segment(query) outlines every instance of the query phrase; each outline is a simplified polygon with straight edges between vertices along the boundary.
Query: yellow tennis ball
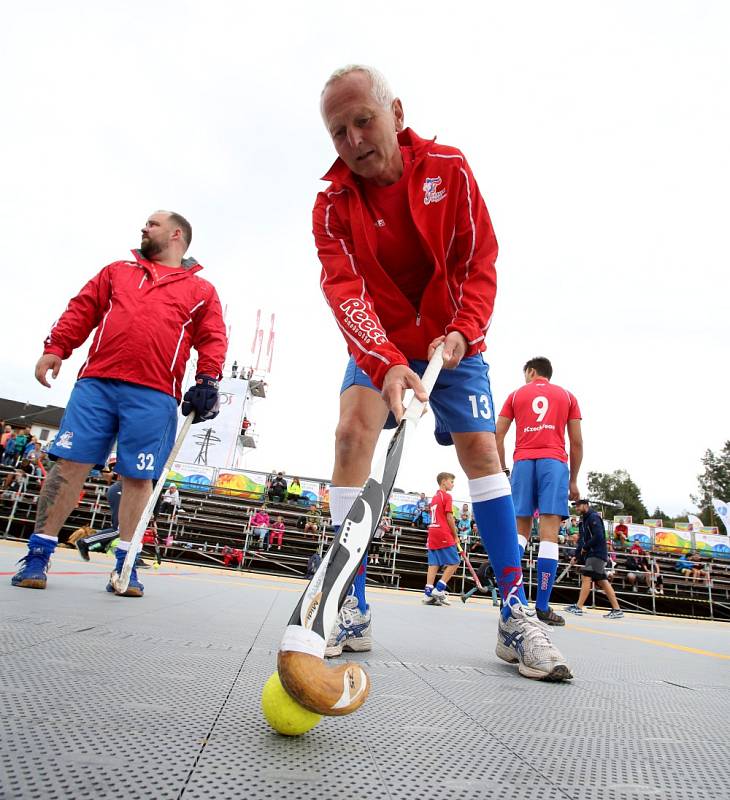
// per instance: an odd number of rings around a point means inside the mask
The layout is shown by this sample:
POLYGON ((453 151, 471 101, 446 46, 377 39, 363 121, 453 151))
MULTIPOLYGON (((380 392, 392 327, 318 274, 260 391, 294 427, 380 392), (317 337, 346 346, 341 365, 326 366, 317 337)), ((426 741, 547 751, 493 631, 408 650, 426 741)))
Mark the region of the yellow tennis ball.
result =
POLYGON ((305 733, 317 725, 323 716, 305 708, 295 701, 286 691, 281 683, 278 672, 274 672, 266 682, 262 692, 261 705, 264 716, 269 725, 280 734, 288 736, 297 736, 305 733))

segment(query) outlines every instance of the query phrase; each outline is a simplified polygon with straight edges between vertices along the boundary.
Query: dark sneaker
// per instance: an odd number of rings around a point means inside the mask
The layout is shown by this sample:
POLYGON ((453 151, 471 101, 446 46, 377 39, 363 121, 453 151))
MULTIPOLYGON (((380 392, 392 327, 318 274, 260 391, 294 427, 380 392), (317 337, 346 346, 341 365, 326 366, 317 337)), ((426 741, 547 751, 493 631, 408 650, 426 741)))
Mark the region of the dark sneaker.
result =
POLYGON ((550 606, 546 612, 536 608, 537 618, 545 624, 552 626, 565 626, 565 619, 553 611, 550 606))
POLYGON ((90 561, 89 550, 89 546, 85 539, 81 538, 76 541, 76 547, 83 560, 90 561))
POLYGON ((120 595, 116 591, 112 583, 112 577, 115 575, 119 576, 122 570, 127 551, 121 550, 118 547, 115 551, 116 563, 115 568, 106 587, 106 591, 110 593, 114 593, 120 596, 133 597, 142 597, 144 592, 144 586, 138 580, 136 569, 136 565, 132 569, 128 586, 125 592, 120 595))
POLYGON ((46 589, 47 573, 51 557, 56 547, 56 543, 33 534, 28 543, 28 551, 25 557, 18 562, 22 567, 11 579, 12 585, 23 588, 46 589))
POLYGON ((580 616, 584 614, 583 609, 576 604, 570 604, 572 605, 566 606, 565 611, 566 611, 575 615, 580 616))

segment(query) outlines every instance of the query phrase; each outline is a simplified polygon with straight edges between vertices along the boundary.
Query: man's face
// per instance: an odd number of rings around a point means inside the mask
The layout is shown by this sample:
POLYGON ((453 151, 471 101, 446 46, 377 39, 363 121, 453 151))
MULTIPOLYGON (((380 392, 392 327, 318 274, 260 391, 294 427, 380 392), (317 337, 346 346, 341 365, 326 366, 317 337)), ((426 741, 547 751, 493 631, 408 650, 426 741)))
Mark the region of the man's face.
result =
POLYGON ((377 182, 393 182, 388 178, 395 163, 401 164, 397 134, 403 127, 403 113, 400 101, 396 99, 390 109, 383 108, 374 97, 369 76, 363 72, 356 71, 336 80, 325 90, 322 106, 324 120, 338 154, 352 172, 362 177, 377 182))
POLYGON ((150 216, 141 230, 142 237, 140 247, 140 251, 145 258, 152 259, 166 249, 171 237, 175 230, 174 226, 170 220, 170 214, 163 212, 156 212, 150 216))

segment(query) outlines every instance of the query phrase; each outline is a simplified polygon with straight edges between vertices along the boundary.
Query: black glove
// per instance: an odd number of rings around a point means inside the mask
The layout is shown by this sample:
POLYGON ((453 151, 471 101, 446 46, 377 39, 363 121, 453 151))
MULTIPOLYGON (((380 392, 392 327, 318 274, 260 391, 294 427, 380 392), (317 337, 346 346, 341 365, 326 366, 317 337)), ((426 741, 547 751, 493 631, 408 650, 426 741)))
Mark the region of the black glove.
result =
POLYGON ((198 374, 194 385, 190 387, 184 395, 181 410, 185 417, 194 410, 195 414, 193 424, 215 418, 219 412, 219 403, 218 382, 214 378, 202 374, 198 374))

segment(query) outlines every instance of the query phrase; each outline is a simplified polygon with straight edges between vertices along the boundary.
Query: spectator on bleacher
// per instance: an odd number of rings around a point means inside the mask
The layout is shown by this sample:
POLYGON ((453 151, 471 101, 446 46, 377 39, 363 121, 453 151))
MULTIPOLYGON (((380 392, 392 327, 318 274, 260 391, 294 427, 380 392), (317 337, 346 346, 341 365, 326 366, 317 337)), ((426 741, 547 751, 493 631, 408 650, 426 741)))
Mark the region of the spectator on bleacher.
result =
POLYGON ((464 549, 468 546, 471 528, 471 520, 467 511, 462 511, 460 517, 456 522, 457 533, 461 544, 464 549))
POLYGON ((483 548, 481 545, 481 536, 480 536, 477 523, 475 519, 472 519, 470 523, 470 548, 472 552, 477 552, 481 548, 483 553, 483 548))
POLYGON ((29 428, 24 428, 15 438, 15 447, 16 461, 23 458, 26 446, 29 442, 31 437, 29 428))
POLYGON ((250 428, 251 424, 251 423, 247 418, 245 415, 242 421, 241 434, 242 436, 246 436, 249 428, 250 428))
POLYGON ((656 595, 664 595, 664 585, 663 578, 658 560, 655 558, 650 559, 650 564, 652 575, 652 590, 656 595))
POLYGON ((16 460, 16 455, 15 446, 16 436, 12 428, 8 434, 3 434, 5 446, 2 463, 6 466, 15 466, 16 460))
POLYGON ((428 524, 428 500, 423 492, 422 492, 416 503, 416 515, 414 521, 415 527, 419 529, 425 529, 428 524))
POLYGON ((268 493, 268 497, 271 502, 276 502, 283 503, 287 496, 288 490, 287 482, 282 472, 278 472, 273 478, 268 493))
POLYGON ((379 559, 381 555, 385 558, 385 552, 383 540, 386 535, 390 533, 392 526, 390 517, 384 515, 381 519, 375 531, 368 555, 368 563, 379 564, 379 559))
POLYGON ((231 547, 227 545, 222 548, 221 553, 223 557, 223 563, 224 567, 228 567, 235 568, 239 566, 243 557, 243 550, 231 548, 231 547))
POLYGON ((558 541, 559 545, 565 545, 568 543, 569 531, 567 522, 567 518, 561 520, 558 532, 558 541))
POLYGON ((6 475, 3 484, 3 499, 14 500, 16 496, 24 491, 27 480, 26 474, 21 469, 16 469, 6 475))
POLYGON ((259 549, 263 549, 265 546, 270 524, 270 518, 265 506, 257 510, 251 518, 251 526, 256 536, 258 536, 258 545, 259 549))
POLYGON ((172 483, 164 493, 160 507, 160 510, 169 514, 177 514, 181 509, 181 498, 177 487, 175 483, 172 483))
POLYGON ((300 481, 298 477, 294 477, 291 482, 288 488, 287 496, 287 500, 292 501, 298 504, 301 499, 302 493, 302 489, 300 481))
POLYGON ((706 579, 707 576, 700 562, 694 559, 690 555, 679 554, 675 563, 675 568, 679 573, 695 582, 706 579))
POLYGON ((628 526, 621 522, 614 526, 613 531, 613 537, 616 543, 616 546, 620 549, 624 549, 628 541, 628 526))
POLYGON ((283 542, 283 536, 285 529, 285 525, 282 516, 278 516, 275 523, 272 525, 269 537, 269 549, 276 544, 277 550, 281 550, 283 542))
POLYGON ((626 558, 625 566, 628 571, 626 577, 629 585, 634 593, 638 593, 639 588, 639 584, 646 588, 650 587, 652 574, 650 564, 645 552, 638 542, 634 542, 632 545, 626 558))
POLYGON ((579 537, 579 527, 578 520, 575 516, 570 518, 570 523, 568 543, 573 547, 577 545, 579 537))
POLYGON ((322 514, 320 510, 317 506, 313 506, 306 516, 306 522, 304 528, 305 534, 311 534, 317 538, 321 529, 322 519, 322 514))

